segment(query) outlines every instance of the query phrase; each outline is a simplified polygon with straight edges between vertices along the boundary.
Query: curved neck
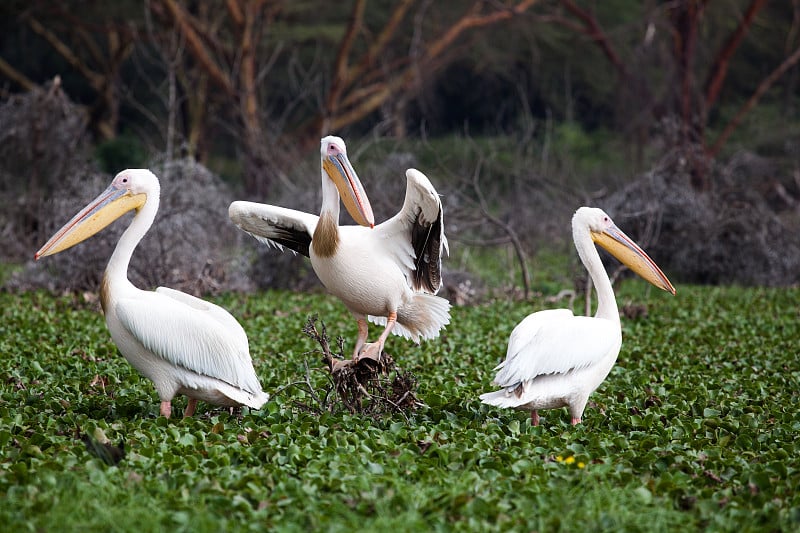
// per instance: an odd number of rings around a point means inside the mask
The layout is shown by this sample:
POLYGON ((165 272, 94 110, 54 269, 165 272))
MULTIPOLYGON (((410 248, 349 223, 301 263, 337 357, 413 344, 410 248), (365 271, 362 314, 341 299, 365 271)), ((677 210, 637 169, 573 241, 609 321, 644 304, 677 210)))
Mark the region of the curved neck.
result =
POLYGON ((611 320, 617 323, 620 322, 618 309, 615 297, 609 277, 602 263, 601 259, 588 230, 588 229, 573 229, 573 236, 576 248, 583 264, 588 272, 596 289, 598 301, 595 317, 611 320))
POLYGON ((321 172, 322 192, 322 203, 320 215, 329 214, 338 227, 340 208, 340 196, 335 184, 333 182, 326 174, 323 168, 321 172))
POLYGON ((139 209, 128 227, 120 238, 106 268, 105 275, 108 281, 127 280, 127 273, 130 260, 137 245, 150 228, 155 218, 158 209, 159 199, 158 193, 150 193, 144 205, 139 209))
POLYGON ((338 225, 340 210, 340 198, 339 193, 334 183, 328 177, 323 168, 322 173, 322 205, 319 220, 312 236, 312 240, 311 245, 316 255, 320 257, 331 257, 336 254, 339 242, 339 229, 338 225))

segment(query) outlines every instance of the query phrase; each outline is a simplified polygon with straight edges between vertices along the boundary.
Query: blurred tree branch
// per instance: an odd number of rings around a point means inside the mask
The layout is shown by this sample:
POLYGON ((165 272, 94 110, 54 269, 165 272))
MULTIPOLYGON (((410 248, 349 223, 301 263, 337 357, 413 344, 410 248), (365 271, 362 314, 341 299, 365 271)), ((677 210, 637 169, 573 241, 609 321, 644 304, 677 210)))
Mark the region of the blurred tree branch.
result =
MULTIPOLYGON (((665 93, 674 99, 674 107, 667 106, 667 112, 680 118, 680 147, 686 153, 692 167, 692 185, 697 190, 708 190, 711 185, 708 170, 708 158, 716 156, 735 129, 740 125, 743 118, 757 103, 761 96, 799 60, 794 54, 788 55, 782 63, 760 82, 751 96, 710 146, 706 128, 711 110, 718 104, 732 58, 751 29, 758 14, 767 5, 767 0, 750 0, 738 22, 715 54, 707 70, 703 87, 699 87, 696 78, 701 77, 696 59, 701 30, 710 2, 706 0, 678 0, 664 5, 672 43, 672 60, 675 68, 679 91, 665 93)), ((631 73, 591 10, 582 7, 572 0, 557 0, 560 5, 578 19, 577 23, 566 17, 551 4, 549 13, 537 15, 537 20, 557 24, 571 31, 587 35, 602 51, 604 56, 620 75, 620 79, 626 83, 630 82, 631 73)), ((645 89, 645 98, 654 98, 645 89)), ((660 107, 650 104, 653 109, 660 107)))
POLYGON ((380 62, 376 60, 385 51, 414 1, 410 0, 398 2, 374 41, 368 45, 360 57, 351 60, 355 37, 361 29, 366 0, 358 0, 354 5, 349 24, 340 42, 332 76, 331 88, 326 97, 326 109, 299 133, 301 137, 314 141, 321 133, 339 130, 364 118, 384 105, 387 101, 400 95, 415 92, 421 70, 430 75, 443 68, 449 60, 448 49, 463 35, 473 29, 487 27, 521 15, 534 5, 538 0, 524 0, 502 4, 500 8, 492 7, 485 13, 483 7, 496 5, 479 0, 475 2, 440 34, 434 36, 430 43, 405 57, 380 62), (349 69, 348 64, 358 65, 349 69))
MULTIPOLYGON (((276 157, 289 158, 316 143, 320 135, 352 128, 362 132, 377 120, 388 119, 398 136, 405 134, 405 121, 432 110, 429 102, 460 90, 442 74, 465 68, 470 76, 483 76, 479 69, 506 82, 514 75, 527 80, 522 100, 528 105, 538 100, 535 120, 559 107, 558 99, 573 99, 572 76, 592 112, 576 120, 585 123, 619 120, 621 129, 640 139, 661 136, 692 159, 694 188, 704 190, 711 186, 706 172, 710 158, 717 155, 748 114, 784 74, 791 77, 783 86, 787 107, 793 105, 797 74, 795 52, 800 21, 800 2, 793 0, 788 9, 763 0, 735 0, 727 11, 706 0, 637 3, 627 0, 625 17, 618 16, 610 6, 591 0, 462 0, 446 4, 425 0, 401 0, 385 3, 362 0, 326 6, 321 2, 294 3, 283 0, 144 0, 132 0, 111 4, 89 4, 79 14, 67 4, 35 0, 28 6, 0 10, 15 21, 8 25, 20 43, 30 43, 57 68, 76 73, 63 77, 65 89, 82 102, 92 98, 90 124, 100 140, 113 138, 121 128, 134 128, 150 145, 161 145, 147 136, 156 128, 172 154, 175 147, 202 160, 211 151, 241 157, 243 184, 250 195, 264 196, 282 171, 276 157), (538 65, 564 69, 566 90, 548 88, 535 79, 538 65), (481 37, 507 28, 531 42, 470 47, 481 37), (565 64, 538 56, 543 49, 551 54, 575 35, 579 43, 565 64), (723 133, 709 139, 730 100, 730 90, 744 102, 732 120, 719 125, 723 133), (761 36, 773 26, 781 28, 781 44, 768 50, 751 36, 761 36), (752 52, 768 60, 766 69, 740 70, 752 52), (120 127, 120 108, 141 115, 120 127), (668 129, 669 119, 675 117, 676 131, 668 129), (126 71, 133 61, 135 76, 126 71)), ((31 89, 53 77, 48 68, 24 64, 26 55, 8 46, 0 60, 0 73, 8 89, 31 89)), ((490 119, 506 128, 513 121, 489 110, 490 119)), ((502 94, 488 84, 481 104, 502 94)), ((574 103, 567 103, 566 117, 571 120, 574 103)))
MULTIPOLYGON (((261 43, 263 28, 269 28, 275 16, 281 10, 281 3, 264 0, 225 0, 227 18, 220 17, 218 12, 206 6, 191 6, 176 0, 153 0, 150 5, 151 9, 166 25, 175 28, 185 40, 189 54, 212 83, 223 91, 226 96, 234 101, 242 127, 245 187, 251 194, 266 195, 272 180, 266 172, 268 155, 265 151, 268 145, 261 96, 258 90, 258 80, 260 76, 256 62, 256 55, 266 53, 261 43), (196 7, 196 13, 189 12, 190 7, 196 7)), ((193 105, 194 113, 198 113, 198 107, 193 105)), ((187 91, 192 92, 192 87, 186 87, 187 91)))
MULTIPOLYGON (((117 134, 120 100, 118 86, 121 68, 132 53, 136 37, 129 28, 109 21, 99 27, 72 15, 65 6, 54 6, 52 11, 42 12, 45 19, 41 19, 29 11, 23 14, 21 19, 34 33, 40 37, 79 74, 85 79, 93 90, 97 98, 91 110, 93 118, 91 122, 95 130, 103 140, 113 139, 117 134), (66 39, 62 38, 57 32, 63 32, 66 39), (102 38, 105 42, 99 43, 97 38, 102 38)), ((27 90, 31 90, 36 84, 4 61, 0 60, 0 71, 10 79, 27 90)))
POLYGON ((184 7, 174 0, 156 0, 151 3, 151 9, 155 10, 156 14, 164 17, 169 16, 175 27, 185 39, 189 49, 194 57, 215 83, 230 96, 236 96, 234 84, 229 74, 223 72, 211 56, 211 52, 206 47, 201 36, 201 32, 210 41, 209 31, 212 29, 198 21, 187 12, 184 7), (166 11, 158 9, 159 4, 163 5, 166 11))
POLYGON ((742 106, 720 134, 714 143, 708 150, 709 155, 716 156, 721 148, 739 125, 745 115, 755 107, 760 99, 772 86, 781 77, 791 68, 800 62, 800 48, 798 48, 764 79, 760 83, 752 95, 742 106))
POLYGON ((716 102, 725 80, 730 61, 745 36, 753 23, 757 14, 766 4, 767 0, 752 0, 743 17, 735 29, 728 38, 717 54, 709 71, 705 86, 705 108, 711 108, 716 102))
POLYGON ((39 86, 33 81, 0 57, 0 73, 26 91, 30 91, 39 86))
MULTIPOLYGON (((580 31, 585 34, 596 44, 600 47, 606 57, 619 73, 622 78, 628 78, 627 68, 617 52, 606 34, 600 26, 595 16, 589 11, 581 8, 571 0, 561 0, 561 4, 574 15, 579 18, 583 25, 580 31)), ((578 27, 572 26, 573 30, 578 27)))

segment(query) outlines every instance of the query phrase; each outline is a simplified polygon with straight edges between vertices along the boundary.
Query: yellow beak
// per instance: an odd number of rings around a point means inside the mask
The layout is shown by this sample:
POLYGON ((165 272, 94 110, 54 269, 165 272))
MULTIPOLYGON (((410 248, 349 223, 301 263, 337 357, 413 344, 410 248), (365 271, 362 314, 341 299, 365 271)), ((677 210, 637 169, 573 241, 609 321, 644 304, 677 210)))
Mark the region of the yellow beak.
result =
POLYGON ((612 226, 601 232, 592 231, 591 235, 594 242, 601 246, 638 275, 655 286, 673 294, 677 292, 666 276, 656 264, 638 245, 616 226, 612 226))
POLYGON ((61 252, 85 240, 94 235, 124 214, 133 209, 139 209, 146 201, 146 194, 132 194, 128 189, 119 189, 112 185, 86 206, 50 238, 35 254, 36 259, 61 252))
POLYGON ((338 189, 340 196, 345 207, 356 223, 363 226, 374 227, 374 215, 369 201, 358 177, 345 154, 324 157, 322 161, 323 168, 338 189))

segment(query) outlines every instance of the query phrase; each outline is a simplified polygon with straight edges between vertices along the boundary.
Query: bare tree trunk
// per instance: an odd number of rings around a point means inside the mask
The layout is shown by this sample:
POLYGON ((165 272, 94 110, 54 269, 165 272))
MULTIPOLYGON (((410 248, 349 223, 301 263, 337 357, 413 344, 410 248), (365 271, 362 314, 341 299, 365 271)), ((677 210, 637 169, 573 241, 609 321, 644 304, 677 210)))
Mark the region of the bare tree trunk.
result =
POLYGON ((193 87, 195 89, 188 94, 187 103, 188 113, 187 142, 189 154, 199 161, 204 162, 207 154, 207 137, 206 133, 208 112, 209 88, 209 77, 204 73, 200 73, 196 82, 193 87))
POLYGON ((710 189, 710 180, 708 174, 708 162, 702 154, 698 156, 695 147, 702 144, 704 125, 699 119, 693 94, 695 85, 693 72, 699 21, 703 14, 707 0, 681 0, 673 5, 670 9, 673 31, 674 55, 677 67, 680 87, 678 109, 681 122, 680 141, 681 149, 689 159, 692 187, 700 192, 710 189))
MULTIPOLYGON (((256 43, 256 31, 255 26, 257 18, 263 7, 263 0, 251 0, 238 9, 241 14, 239 25, 241 29, 241 36, 239 48, 241 65, 239 71, 241 113, 244 126, 246 153, 245 180, 245 187, 248 192, 259 197, 264 197, 268 193, 270 182, 265 153, 267 145, 261 121, 260 110, 256 81, 256 68, 255 61, 256 43)), ((228 0, 229 6, 236 6, 236 0, 228 0)))
MULTIPOLYGON (((186 41, 187 49, 198 65, 200 85, 197 89, 201 96, 190 95, 189 128, 189 143, 198 147, 205 131, 205 108, 210 83, 219 88, 237 104, 244 163, 243 174, 245 188, 248 193, 259 196, 267 195, 271 181, 267 159, 268 144, 262 117, 260 96, 258 90, 257 54, 263 26, 268 26, 270 21, 264 20, 266 0, 225 0, 226 7, 233 39, 219 39, 219 16, 200 5, 200 14, 195 16, 187 10, 186 6, 176 0, 159 0, 151 3, 151 9, 177 29, 186 41), (223 65, 233 59, 231 70, 224 70, 223 65)), ((194 86, 186 90, 195 91, 194 86)))

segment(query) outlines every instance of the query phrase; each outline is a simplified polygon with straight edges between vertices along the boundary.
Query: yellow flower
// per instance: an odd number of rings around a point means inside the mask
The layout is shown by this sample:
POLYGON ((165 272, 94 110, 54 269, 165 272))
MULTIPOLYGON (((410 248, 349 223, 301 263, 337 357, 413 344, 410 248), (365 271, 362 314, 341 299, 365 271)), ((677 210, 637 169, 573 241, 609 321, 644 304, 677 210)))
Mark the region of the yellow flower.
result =
POLYGON ((577 467, 582 469, 583 468, 586 466, 584 462, 578 462, 577 465, 577 467))
POLYGON ((560 455, 559 454, 556 458, 556 461, 560 463, 563 461, 563 457, 560 455))
POLYGON ((574 456, 570 456, 564 460, 565 464, 571 464, 575 462, 575 460, 574 456))

